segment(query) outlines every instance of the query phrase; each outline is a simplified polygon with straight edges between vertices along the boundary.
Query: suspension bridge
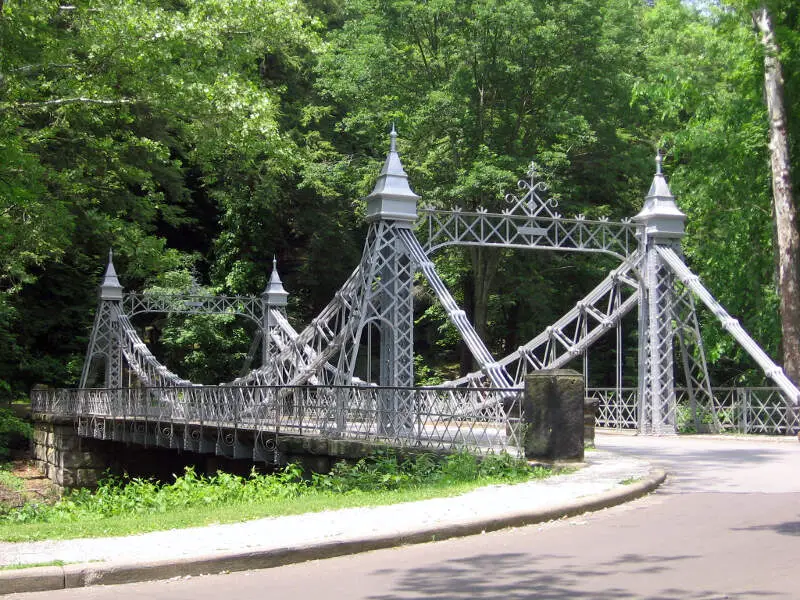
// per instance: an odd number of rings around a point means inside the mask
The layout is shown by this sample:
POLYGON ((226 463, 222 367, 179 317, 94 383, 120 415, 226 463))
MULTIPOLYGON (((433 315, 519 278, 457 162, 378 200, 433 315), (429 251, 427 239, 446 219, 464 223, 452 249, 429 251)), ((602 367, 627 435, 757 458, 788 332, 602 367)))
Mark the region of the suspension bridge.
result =
POLYGON ((31 394, 35 413, 74 420, 78 435, 280 463, 282 439, 335 454, 336 444, 378 443, 400 448, 518 452, 520 447, 520 392, 528 373, 560 368, 582 361, 585 374, 592 345, 616 331, 616 387, 607 389, 586 388, 586 397, 599 400, 598 426, 636 428, 641 434, 675 434, 679 407, 685 405, 698 429, 789 434, 797 431, 800 393, 781 369, 728 313, 683 262, 680 247, 686 220, 669 188, 658 156, 655 176, 640 213, 620 222, 561 216, 533 164, 501 212, 432 209, 420 206, 396 149, 396 132, 392 129, 389 152, 367 204, 368 231, 361 260, 327 306, 300 332, 293 327, 286 310, 288 297, 274 263, 268 286, 260 297, 125 293, 109 255, 79 389, 39 390, 31 394), (495 359, 436 270, 433 255, 449 245, 597 253, 612 257, 617 265, 596 287, 544 331, 503 358, 495 359), (254 322, 257 331, 246 370, 237 379, 214 386, 195 385, 162 365, 144 344, 131 318, 153 312, 177 314, 234 314, 254 322), (479 368, 462 377, 435 387, 414 387, 414 323, 412 287, 418 274, 427 282, 479 368), (712 388, 696 308, 703 304, 775 385, 767 388, 712 388), (638 312, 638 387, 623 388, 622 319, 636 308, 638 312))

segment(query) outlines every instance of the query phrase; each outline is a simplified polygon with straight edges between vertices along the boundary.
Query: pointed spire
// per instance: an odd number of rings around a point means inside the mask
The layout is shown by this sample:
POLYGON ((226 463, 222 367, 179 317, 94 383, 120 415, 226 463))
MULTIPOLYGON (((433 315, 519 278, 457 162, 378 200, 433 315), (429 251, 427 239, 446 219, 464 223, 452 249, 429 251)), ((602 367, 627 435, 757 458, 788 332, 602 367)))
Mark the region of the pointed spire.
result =
POLYGON ((366 217, 368 221, 385 219, 411 223, 417 219, 416 205, 420 197, 412 191, 397 150, 397 133, 393 123, 390 135, 390 149, 372 192, 367 198, 367 210, 366 217))
POLYGON ((659 150, 656 157, 656 172, 645 200, 642 210, 634 217, 633 221, 643 223, 650 237, 677 238, 683 237, 685 233, 685 224, 686 216, 679 208, 662 171, 663 158, 659 150))
POLYGON ((273 256, 273 269, 267 286, 262 294, 267 303, 273 306, 286 306, 288 302, 288 292, 286 292, 278 273, 277 264, 277 260, 275 256, 273 256))
POLYGON ((123 296, 123 288, 118 279, 116 271, 113 264, 113 250, 109 248, 108 261, 107 266, 100 288, 100 298, 103 300, 122 300, 123 296))

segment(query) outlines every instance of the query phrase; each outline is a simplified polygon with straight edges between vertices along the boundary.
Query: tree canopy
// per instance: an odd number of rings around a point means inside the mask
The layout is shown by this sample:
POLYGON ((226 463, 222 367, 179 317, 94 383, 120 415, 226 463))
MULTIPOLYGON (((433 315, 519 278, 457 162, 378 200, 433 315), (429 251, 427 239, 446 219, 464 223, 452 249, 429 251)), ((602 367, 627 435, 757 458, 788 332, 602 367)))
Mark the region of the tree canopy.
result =
MULTIPOLYGON (((80 373, 105 255, 111 246, 125 288, 189 286, 189 273, 212 292, 259 294, 277 255, 293 318, 303 324, 321 309, 357 263, 364 235, 364 201, 380 168, 392 121, 400 132, 400 150, 415 191, 431 206, 499 209, 533 159, 565 214, 620 218, 636 214, 652 176, 655 151, 663 148, 670 183, 689 219, 685 254, 711 290, 777 358, 780 348, 767 116, 763 98, 764 50, 753 27, 751 11, 765 6, 774 19, 784 72, 790 149, 796 167, 800 129, 800 38, 797 6, 785 0, 692 3, 630 0, 274 0, 91 0, 73 3, 0 1, 0 360, 0 395, 23 396, 32 384, 73 385, 80 373)), ((526 254, 474 249, 445 251, 436 257, 437 266, 496 354, 508 353, 565 312, 610 269, 613 263, 553 253, 526 254)), ((235 374, 250 332, 238 321, 160 318, 140 324, 173 371, 214 381, 235 374)), ((418 295, 419 372, 435 376, 469 368, 440 310, 423 288, 418 295)), ((722 382, 754 380, 749 363, 707 318, 709 355, 722 382)))

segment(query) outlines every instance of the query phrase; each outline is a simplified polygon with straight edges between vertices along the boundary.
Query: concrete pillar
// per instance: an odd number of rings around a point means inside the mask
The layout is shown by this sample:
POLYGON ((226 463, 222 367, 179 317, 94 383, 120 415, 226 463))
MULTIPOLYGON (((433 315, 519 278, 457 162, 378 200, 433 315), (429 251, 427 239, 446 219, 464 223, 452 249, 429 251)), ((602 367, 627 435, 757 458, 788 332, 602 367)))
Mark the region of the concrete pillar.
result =
POLYGON ((584 399, 584 448, 594 448, 595 444, 595 426, 597 413, 599 406, 599 399, 584 399))
POLYGON ((522 408, 522 425, 524 433, 523 445, 527 458, 553 461, 560 460, 584 460, 584 384, 583 375, 573 370, 559 369, 538 371, 526 376, 522 408))

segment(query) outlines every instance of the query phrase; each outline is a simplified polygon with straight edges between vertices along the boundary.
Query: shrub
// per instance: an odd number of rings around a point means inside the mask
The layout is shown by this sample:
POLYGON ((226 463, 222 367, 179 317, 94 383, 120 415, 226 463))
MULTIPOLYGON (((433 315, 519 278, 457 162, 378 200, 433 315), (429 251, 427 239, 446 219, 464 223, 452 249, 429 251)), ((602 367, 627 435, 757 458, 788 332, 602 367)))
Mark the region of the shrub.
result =
POLYGON ((20 441, 24 442, 32 437, 33 430, 31 424, 14 415, 9 409, 0 408, 0 459, 8 458, 10 452, 10 448, 20 444, 20 441))
POLYGON ((202 506, 222 506, 252 504, 272 499, 291 499, 307 494, 334 494, 364 492, 377 492, 433 486, 443 486, 472 482, 483 479, 495 481, 518 481, 531 477, 542 477, 545 471, 532 471, 526 462, 503 454, 479 459, 467 452, 440 458, 425 453, 402 459, 392 451, 380 451, 354 463, 338 462, 328 474, 313 473, 307 480, 300 465, 290 464, 274 474, 260 474, 253 470, 247 478, 219 471, 213 476, 198 475, 193 467, 187 467, 182 475, 175 477, 173 483, 160 483, 149 479, 107 476, 94 491, 83 489, 69 492, 58 502, 50 506, 43 504, 28 504, 0 517, 1 522, 70 522, 88 518, 101 518, 135 514, 162 514, 174 509, 202 506))

